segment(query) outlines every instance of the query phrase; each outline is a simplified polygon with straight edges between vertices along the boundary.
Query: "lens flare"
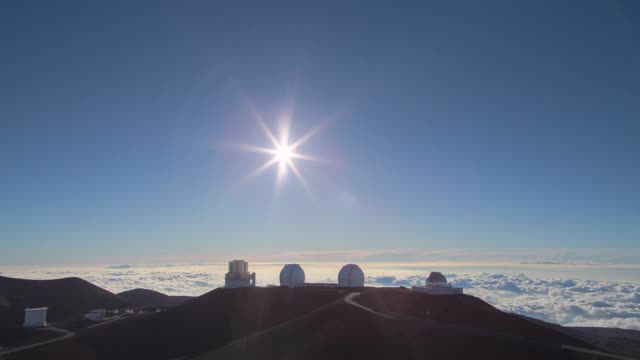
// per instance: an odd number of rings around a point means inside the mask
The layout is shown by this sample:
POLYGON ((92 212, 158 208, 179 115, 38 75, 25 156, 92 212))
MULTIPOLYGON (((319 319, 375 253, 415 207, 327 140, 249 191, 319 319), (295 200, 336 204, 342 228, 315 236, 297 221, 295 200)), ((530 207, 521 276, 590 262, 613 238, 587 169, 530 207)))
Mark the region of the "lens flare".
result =
POLYGON ((276 190, 278 190, 286 179, 289 169, 293 173, 308 194, 311 195, 311 191, 306 181, 294 161, 325 161, 324 159, 310 155, 298 152, 298 148, 315 136, 321 130, 327 125, 326 121, 313 128, 295 141, 290 141, 290 133, 291 119, 288 115, 286 119, 281 119, 278 136, 275 135, 267 125, 263 118, 249 101, 247 100, 250 112, 266 136, 274 147, 269 148, 243 144, 236 144, 232 147, 238 150, 271 155, 272 157, 248 175, 247 179, 257 176, 273 166, 277 164, 278 168, 276 180, 276 190))

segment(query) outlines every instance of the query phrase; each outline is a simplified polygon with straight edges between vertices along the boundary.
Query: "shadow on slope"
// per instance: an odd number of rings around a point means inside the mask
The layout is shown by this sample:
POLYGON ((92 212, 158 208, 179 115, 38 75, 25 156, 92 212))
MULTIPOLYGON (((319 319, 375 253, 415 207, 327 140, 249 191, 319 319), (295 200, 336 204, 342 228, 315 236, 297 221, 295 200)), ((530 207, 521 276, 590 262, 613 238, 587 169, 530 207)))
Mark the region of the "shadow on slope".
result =
POLYGON ((466 332, 450 327, 439 327, 427 322, 413 319, 388 319, 355 307, 344 302, 339 302, 302 317, 260 333, 237 340, 225 346, 197 358, 201 360, 222 359, 357 359, 537 359, 585 359, 590 357, 538 343, 476 332, 466 332))
POLYGON ((405 289, 392 288, 374 289, 368 288, 355 301, 382 313, 395 314, 400 316, 460 326, 513 335, 542 342, 561 345, 565 344, 583 347, 592 347, 574 337, 545 324, 536 324, 517 315, 503 312, 480 299, 467 295, 436 296, 419 293, 405 289))
POLYGON ((122 292, 117 295, 132 304, 139 307, 175 307, 196 297, 189 296, 170 296, 156 291, 138 288, 122 292))
POLYGON ((218 289, 167 311, 121 320, 80 333, 74 338, 13 355, 10 359, 166 359, 199 356, 204 359, 383 359, 387 358, 436 359, 594 359, 598 357, 561 349, 560 343, 589 348, 587 344, 553 330, 500 311, 480 300, 470 296, 434 297, 399 289, 365 288, 355 302, 374 308, 378 312, 395 315, 395 319, 389 319, 343 302, 349 290, 332 288, 245 288, 241 289, 218 289))
POLYGON ((239 289, 217 289, 169 310, 144 316, 116 321, 110 324, 89 329, 73 338, 14 355, 10 359, 65 359, 72 358, 95 359, 164 359, 196 355, 222 346, 234 340, 308 313, 320 307, 340 299, 345 295, 344 291, 333 289, 241 288, 239 289))
POLYGON ((0 329, 21 325, 24 318, 24 308, 48 306, 47 321, 52 322, 66 320, 70 318, 79 318, 81 314, 92 309, 101 308, 111 309, 131 306, 127 301, 108 291, 79 278, 66 278, 51 280, 35 280, 19 279, 0 276, 0 329))
POLYGON ((564 328, 568 333, 606 350, 610 352, 624 355, 636 358, 640 358, 640 331, 612 328, 584 327, 572 327, 564 328))

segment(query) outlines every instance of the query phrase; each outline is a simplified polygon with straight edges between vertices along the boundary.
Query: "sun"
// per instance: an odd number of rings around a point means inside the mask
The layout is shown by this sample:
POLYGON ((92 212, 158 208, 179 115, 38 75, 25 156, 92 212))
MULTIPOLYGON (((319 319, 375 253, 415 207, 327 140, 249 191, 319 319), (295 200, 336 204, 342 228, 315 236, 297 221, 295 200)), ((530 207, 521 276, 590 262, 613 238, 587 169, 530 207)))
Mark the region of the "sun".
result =
POLYGON ((251 145, 237 144, 233 145, 234 149, 270 155, 270 158, 246 177, 245 180, 255 177, 275 165, 277 165, 276 192, 286 180, 288 172, 291 171, 303 186, 308 195, 312 195, 309 187, 305 179, 299 170, 296 162, 305 161, 325 161, 324 159, 299 152, 299 148, 308 141, 327 125, 328 121, 325 121, 310 130, 301 137, 295 141, 290 142, 290 134, 291 118, 281 119, 280 124, 278 137, 271 131, 264 120, 251 104, 249 103, 252 115, 263 131, 266 137, 270 140, 272 147, 262 147, 251 145))
POLYGON ((291 149, 287 146, 280 146, 276 151, 275 155, 280 163, 289 163, 290 159, 291 159, 292 153, 291 149))

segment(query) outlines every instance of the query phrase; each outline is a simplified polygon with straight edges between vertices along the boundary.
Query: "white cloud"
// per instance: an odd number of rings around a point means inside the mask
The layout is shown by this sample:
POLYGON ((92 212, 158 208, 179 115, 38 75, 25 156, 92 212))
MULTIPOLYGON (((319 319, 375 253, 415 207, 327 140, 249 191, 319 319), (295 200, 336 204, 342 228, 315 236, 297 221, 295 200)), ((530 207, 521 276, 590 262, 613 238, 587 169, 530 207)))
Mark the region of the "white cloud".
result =
POLYGON ((600 267, 607 266, 624 267, 640 269, 640 249, 501 249, 497 251, 493 249, 431 249, 397 248, 395 249, 360 250, 299 251, 267 254, 253 254, 252 258, 262 261, 296 261, 300 262, 319 261, 343 262, 348 261, 371 262, 395 262, 456 263, 462 265, 497 265, 529 267, 534 266, 545 267, 562 265, 573 266, 591 266, 600 267))
MULTIPOLYGON (((628 282, 585 280, 564 278, 552 279, 531 278, 523 274, 513 275, 480 273, 459 275, 455 274, 446 274, 453 285, 465 288, 465 293, 479 297, 502 310, 535 318, 545 321, 570 326, 592 326, 615 327, 640 330, 640 284, 628 282)), ((421 284, 425 277, 415 276, 400 278, 385 275, 366 278, 368 284, 383 286, 407 286, 421 284)))
MULTIPOLYGON (((614 277, 622 278, 621 270, 614 269, 574 272, 555 270, 536 273, 534 268, 528 270, 527 275, 516 273, 523 268, 517 267, 502 270, 478 271, 440 268, 454 285, 465 288, 465 293, 479 297, 502 310, 536 318, 544 321, 571 326, 592 326, 615 327, 640 330, 640 282, 601 280, 614 277), (592 280, 597 274, 601 275, 600 280, 592 280)), ((134 265, 127 268, 83 267, 52 267, 2 268, 3 275, 21 278, 43 279, 76 276, 116 293, 135 288, 146 288, 172 295, 187 295, 198 296, 223 285, 227 265, 223 263, 211 264, 134 265)), ((374 286, 408 286, 421 284, 430 269, 410 265, 360 263, 367 276, 367 284, 374 286)), ((334 282, 341 263, 303 263, 308 282, 334 282)), ((282 264, 263 264, 251 263, 251 271, 257 272, 258 285, 277 284, 282 264)))

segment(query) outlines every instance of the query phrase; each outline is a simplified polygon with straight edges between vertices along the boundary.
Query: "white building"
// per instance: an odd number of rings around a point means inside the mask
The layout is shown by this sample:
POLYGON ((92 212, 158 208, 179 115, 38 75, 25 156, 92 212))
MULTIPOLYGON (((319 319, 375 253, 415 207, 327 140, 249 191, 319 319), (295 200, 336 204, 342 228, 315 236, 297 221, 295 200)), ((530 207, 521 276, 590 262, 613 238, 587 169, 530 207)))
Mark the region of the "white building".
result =
POLYGON ((234 260, 229 263, 229 271, 225 277, 225 288, 255 287, 256 273, 249 273, 248 268, 248 263, 243 260, 234 260))
POLYGON ((446 277, 439 272, 431 272, 428 276, 425 281, 425 286, 413 286, 411 290, 432 295, 454 295, 463 293, 463 289, 459 287, 454 287, 448 283, 446 277))
POLYGON ((29 327, 41 327, 47 325, 46 319, 48 307, 41 307, 39 308, 27 308, 24 310, 25 312, 24 322, 23 326, 28 328, 29 327))
POLYGON ((360 267, 355 264, 346 264, 340 271, 338 275, 338 285, 341 287, 363 287, 365 279, 364 274, 360 267))
POLYGON ((106 310, 104 309, 94 309, 84 315, 84 318, 88 320, 95 321, 102 321, 106 319, 106 310))
POLYGON ((293 286, 304 284, 305 282, 305 272, 299 264, 286 264, 283 268, 280 273, 280 286, 295 287, 293 286))

